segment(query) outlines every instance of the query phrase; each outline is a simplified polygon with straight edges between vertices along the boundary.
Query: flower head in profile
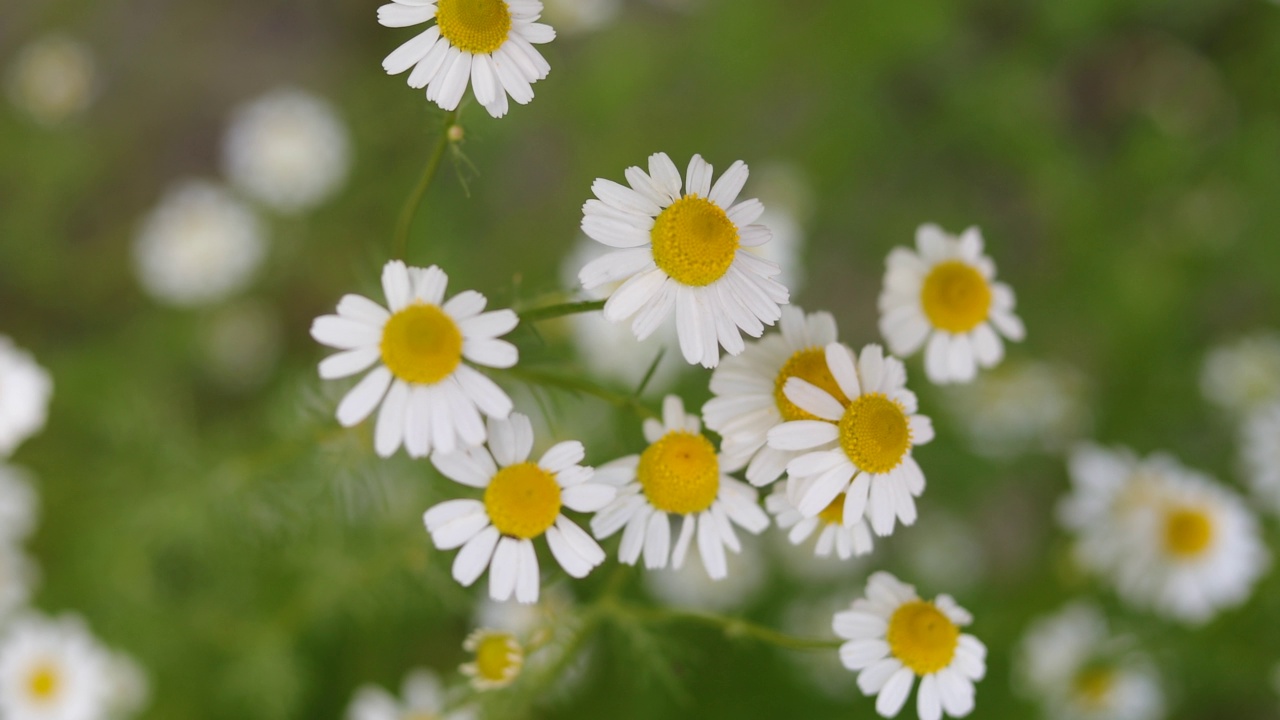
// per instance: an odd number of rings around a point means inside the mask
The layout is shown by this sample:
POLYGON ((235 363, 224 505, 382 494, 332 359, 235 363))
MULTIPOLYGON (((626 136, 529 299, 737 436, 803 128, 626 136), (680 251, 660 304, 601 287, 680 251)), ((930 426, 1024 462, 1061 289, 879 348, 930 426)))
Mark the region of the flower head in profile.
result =
POLYGON ((407 81, 410 87, 426 89, 426 97, 445 110, 455 110, 468 86, 472 87, 476 99, 495 119, 504 116, 508 109, 508 96, 520 104, 527 104, 534 96, 531 85, 547 76, 550 66, 533 45, 551 42, 556 34, 550 26, 537 22, 542 11, 542 3, 537 0, 395 0, 378 8, 379 23, 387 27, 406 27, 434 21, 433 25, 398 48, 385 58, 382 65, 388 74, 398 74, 413 67, 407 81))
POLYGON ((646 568, 682 567, 695 535, 705 570, 713 580, 727 576, 725 548, 738 553, 742 547, 734 529, 735 525, 757 535, 768 526, 768 517, 759 506, 755 489, 728 476, 711 441, 701 433, 698 417, 684 413, 683 401, 671 394, 663 402, 663 420, 646 419, 643 430, 648 446, 642 454, 628 456, 599 467, 597 479, 620 487, 617 498, 592 519, 591 527, 597 538, 605 539, 623 529, 619 553, 620 561, 633 566, 643 553, 646 568), (679 535, 672 545, 672 522, 680 517, 679 535))
POLYGON ((0 335, 0 459, 9 456, 20 444, 43 428, 47 418, 48 405, 52 394, 53 384, 49 373, 37 363, 29 353, 16 346, 8 337, 0 335))
POLYGON ((385 265, 381 278, 387 308, 361 295, 347 294, 337 305, 337 314, 318 317, 311 326, 311 336, 322 344, 340 350, 319 363, 320 377, 327 379, 349 377, 376 365, 340 402, 336 415, 342 425, 349 428, 363 421, 380 405, 375 433, 375 449, 380 456, 389 457, 403 444, 410 457, 424 457, 435 451, 445 453, 482 444, 487 435, 482 415, 505 419, 512 410, 511 400, 500 387, 462 360, 488 367, 507 368, 516 364, 519 351, 511 344, 498 338, 516 327, 518 316, 509 309, 484 312, 487 301, 482 294, 468 289, 444 301, 448 277, 439 267, 412 268, 397 260, 385 265))
POLYGON ((529 417, 515 412, 506 420, 489 420, 489 446, 450 453, 435 453, 431 461, 441 473, 459 483, 484 490, 483 500, 463 499, 449 500, 430 508, 423 519, 438 549, 462 548, 453 565, 453 577, 468 587, 488 568, 490 597, 501 602, 514 595, 521 604, 538 601, 540 584, 539 567, 532 540, 545 535, 553 557, 571 577, 583 578, 606 558, 602 549, 585 531, 561 513, 562 507, 584 513, 599 510, 615 497, 615 487, 592 480, 592 468, 577 465, 584 459, 584 447, 577 441, 560 442, 546 451, 536 463, 528 461, 533 447, 533 431, 529 417))
POLYGON ((1256 519, 1238 496, 1199 472, 1185 468, 1172 457, 1158 454, 1141 460, 1125 450, 1114 451, 1084 445, 1073 452, 1068 463, 1073 487, 1058 509, 1063 524, 1077 535, 1077 557, 1085 567, 1113 582, 1119 595, 1133 606, 1153 609, 1159 614, 1191 624, 1205 623, 1222 609, 1242 604, 1269 563, 1269 554, 1262 542, 1256 519))
POLYGON ((436 673, 422 668, 416 668, 408 673, 404 679, 400 698, 379 686, 366 684, 358 689, 345 713, 345 720, 470 720, 477 716, 473 708, 465 707, 446 713, 447 699, 445 689, 436 673))
POLYGON ((925 476, 912 456, 912 447, 929 442, 934 434, 930 419, 917 413, 917 398, 906 386, 906 370, 899 359, 884 356, 881 346, 868 344, 857 358, 844 344, 832 343, 825 347, 823 360, 835 387, 817 385, 799 376, 788 377, 782 389, 787 400, 813 419, 793 419, 768 431, 769 447, 784 451, 804 451, 788 463, 788 496, 803 517, 813 518, 828 510, 842 496, 843 524, 851 528, 866 515, 876 535, 889 535, 899 520, 906 525, 914 524, 917 514, 914 499, 924 492, 925 476))
POLYGON ((925 368, 927 377, 934 383, 969 382, 976 376, 977 367, 992 368, 1003 359, 1004 349, 1001 337, 1018 342, 1026 335, 1023 323, 1014 313, 1015 297, 1008 285, 995 281, 995 263, 983 253, 983 239, 978 228, 969 228, 959 238, 949 235, 936 225, 925 224, 916 231, 916 250, 896 247, 888 257, 883 291, 879 298, 881 332, 893 353, 906 358, 925 346, 925 368))
POLYGON ((723 436, 722 453, 736 464, 746 464, 746 479, 755 486, 769 485, 780 477, 789 462, 802 452, 771 448, 766 444, 769 431, 783 422, 815 418, 787 399, 783 389, 789 377, 799 377, 839 398, 844 398, 827 368, 824 348, 837 340, 836 322, 828 312, 806 313, 796 305, 782 307, 780 334, 772 334, 749 344, 742 354, 728 358, 711 374, 710 387, 714 397, 703 406, 702 414, 707 427, 723 436))
POLYGON ((638 340, 650 336, 674 311, 680 348, 687 362, 713 368, 718 364, 720 346, 733 356, 745 350, 741 332, 757 338, 781 316, 780 305, 788 303, 789 291, 772 278, 781 272, 777 265, 746 251, 771 240, 770 230, 756 223, 764 208, 756 199, 736 201, 748 177, 748 167, 738 160, 712 184, 713 168, 698 155, 693 156, 684 179, 665 152, 650 156, 648 173, 635 166, 624 171, 629 187, 600 178, 592 186, 596 198, 584 203, 582 229, 591 238, 616 250, 584 266, 578 277, 587 290, 625 279, 607 301, 603 317, 618 324, 634 316, 631 328, 638 340))
POLYGON ((813 517, 804 517, 787 496, 785 489, 779 488, 766 498, 766 509, 775 516, 775 521, 779 529, 788 531, 787 538, 790 543, 798 546, 818 532, 813 554, 821 558, 830 557, 833 552, 842 560, 870 553, 873 548, 872 533, 864 518, 848 526, 844 524, 844 508, 846 493, 842 492, 825 508, 813 517))
POLYGON ((0 717, 28 720, 88 720, 105 716, 112 703, 111 657, 78 618, 70 616, 53 619, 32 615, 14 620, 0 638, 0 717))
POLYGON ((464 640, 464 649, 474 654, 474 659, 460 667, 461 672, 468 677, 473 688, 479 691, 499 689, 508 686, 519 676, 524 664, 525 650, 519 641, 510 633, 482 628, 474 631, 464 640))
POLYGON ((974 709, 975 683, 985 676, 986 646, 972 635, 961 633, 960 628, 971 623, 972 617, 948 595, 940 595, 933 601, 923 601, 912 587, 885 572, 876 572, 868 580, 865 598, 855 600, 849 610, 834 615, 833 628, 837 635, 846 640, 839 652, 842 663, 850 670, 858 671, 857 684, 865 696, 877 695, 875 711, 883 717, 895 717, 904 705, 917 677, 921 678, 917 699, 917 713, 920 720, 939 720, 942 716, 964 717, 974 709))

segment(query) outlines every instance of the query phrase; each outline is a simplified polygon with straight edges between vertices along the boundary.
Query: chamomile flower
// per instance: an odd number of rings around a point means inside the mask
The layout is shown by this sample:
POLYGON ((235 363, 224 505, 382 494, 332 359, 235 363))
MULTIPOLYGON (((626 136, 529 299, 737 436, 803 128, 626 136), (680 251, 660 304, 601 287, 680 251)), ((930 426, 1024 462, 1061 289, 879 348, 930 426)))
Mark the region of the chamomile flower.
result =
POLYGON ((975 378, 978 367, 992 368, 1003 359, 1004 349, 1000 334, 1010 341, 1019 341, 1026 335, 1023 323, 1014 313, 1015 297, 1008 285, 995 281, 995 264, 983 252, 983 239, 978 228, 969 228, 957 239, 935 225, 925 224, 916 231, 917 251, 896 247, 888 257, 884 288, 879 298, 880 329, 893 353, 906 358, 925 346, 925 368, 927 377, 934 383, 967 382, 975 378))
POLYGON ((0 335, 0 458, 7 457, 24 441, 41 430, 44 426, 47 416, 47 410, 53 386, 49 374, 34 359, 29 353, 16 346, 8 337, 0 335))
POLYGON ((35 527, 39 504, 38 496, 32 488, 26 473, 12 466, 0 464, 0 544, 7 544, 25 539, 35 527))
POLYGON ((968 715, 974 708, 975 683, 984 677, 986 648, 976 637, 959 631, 971 622, 971 615, 947 595, 940 595, 933 601, 923 601, 913 588, 886 572, 876 572, 868 579, 865 598, 854 601, 849 610, 834 615, 833 628, 839 637, 849 640, 840 647, 840 657, 845 667, 858 672, 857 685, 866 696, 877 695, 875 710, 883 717, 895 717, 904 705, 917 677, 922 678, 916 700, 919 720, 938 720, 945 715, 958 718, 968 715))
POLYGON ((707 427, 723 436, 722 453, 738 464, 746 464, 746 479, 754 485, 765 486, 781 476, 789 462, 802 453, 772 448, 766 445, 768 432, 783 422, 815 418, 787 399, 782 389, 789 377, 799 377, 842 400, 843 396, 827 368, 824 348, 837 340, 836 322, 828 312, 805 313, 798 306, 790 305, 781 309, 780 334, 772 334, 748 345, 742 354, 728 358, 711 374, 710 387, 714 397, 703 406, 702 415, 707 427))
POLYGON ((379 686, 368 684, 358 689, 345 713, 345 720, 469 720, 477 715, 473 708, 465 707, 446 714, 445 710, 447 699, 445 690, 437 674, 424 668, 416 668, 408 673, 404 679, 400 698, 379 686))
POLYGON ((444 302, 448 277, 439 267, 412 268, 397 260, 386 263, 381 281, 388 308, 360 295, 348 294, 339 301, 336 314, 316 318, 310 333, 321 344, 341 350, 320 363, 319 374, 324 379, 344 378, 377 366, 347 393, 336 410, 337 421, 347 428, 362 422, 380 405, 375 433, 375 451, 386 458, 403 444, 410 457, 424 457, 435 451, 446 453, 484 443, 487 434, 480 414, 499 419, 506 418, 512 409, 511 398, 495 383, 463 361, 496 368, 512 367, 518 360, 518 350, 500 338, 518 324, 518 317, 511 309, 483 312, 487 301, 482 294, 467 289, 444 302))
POLYGON ((272 91, 237 110, 223 140, 223 164, 232 183, 250 196, 283 213, 295 213, 315 206, 336 191, 345 179, 350 163, 349 142, 346 128, 334 109, 326 100, 298 88, 280 88, 272 91))
POLYGON ((551 42, 556 34, 550 26, 537 22, 542 11, 542 3, 537 0, 396 0, 377 9, 379 23, 387 27, 408 27, 434 20, 435 24, 399 47, 384 59, 383 66, 388 74, 398 74, 412 68, 407 85, 416 88, 426 87, 426 97, 445 110, 455 110, 468 86, 472 87, 476 99, 495 119, 504 116, 508 109, 508 96, 520 104, 527 104, 534 96, 531 84, 548 76, 550 66, 533 45, 551 42))
POLYGON ((764 208, 757 199, 735 202, 748 177, 747 165, 737 161, 712 185, 712 167, 698 155, 692 157, 683 186, 678 169, 664 152, 649 157, 649 174, 635 166, 624 171, 629 187, 602 178, 593 183, 595 198, 584 203, 582 229, 590 238, 617 250, 584 266, 578 276, 585 289, 626 280, 609 298, 602 313, 609 322, 620 323, 635 316, 630 328, 640 341, 654 332, 674 311, 681 352, 688 363, 716 367, 721 345, 732 356, 745 350, 741 332, 757 338, 781 316, 780 306, 788 301, 788 289, 772 278, 780 273, 780 267, 745 250, 770 241, 771 231, 756 222, 764 208))
POLYGON ((80 41, 61 33, 55 33, 38 38, 23 48, 14 59, 7 73, 7 89, 11 100, 34 120, 44 125, 53 126, 68 120, 83 112, 94 98, 97 83, 94 58, 91 50, 80 41))
POLYGON ((431 461, 442 474, 464 485, 484 489, 484 500, 458 499, 437 504, 424 514, 424 522, 438 549, 462 548, 453 565, 453 578, 468 587, 489 568, 489 587, 491 599, 502 601, 514 595, 519 602, 532 603, 538 601, 540 581, 538 563, 532 540, 545 534, 553 557, 570 576, 580 579, 605 560, 605 553, 587 533, 560 512, 565 507, 580 512, 595 512, 613 500, 616 490, 611 485, 592 481, 592 469, 578 465, 584 457, 584 446, 576 441, 561 442, 548 449, 536 463, 528 460, 533 447, 532 424, 527 416, 515 412, 506 420, 489 420, 489 449, 481 447, 449 454, 436 452, 431 461))
POLYGON ((482 628, 474 631, 464 640, 464 649, 474 654, 474 660, 461 666, 460 671, 468 677, 473 688, 479 691, 499 689, 510 685, 519 675, 524 665, 525 651, 522 645, 509 633, 482 628))
POLYGON ((1049 617, 1039 619, 1030 626, 1021 643, 1019 661, 1015 663, 1025 693, 1040 702, 1047 715, 1055 720, 1157 720, 1164 715, 1163 694, 1153 668, 1142 654, 1134 651, 1126 638, 1112 636, 1102 613, 1093 605, 1073 604, 1049 617))
POLYGON ((56 619, 29 616, 14 620, 0 640, 0 717, 28 720, 99 720, 108 711, 111 695, 111 681, 108 655, 78 618, 66 616, 56 619))
POLYGON ((851 526, 845 526, 843 520, 846 493, 841 493, 825 508, 813 517, 805 518, 788 498, 785 489, 779 488, 766 498, 766 507, 774 516, 779 529, 788 531, 787 536, 791 544, 800 545, 818 531, 818 536, 814 548, 814 554, 819 557, 830 557, 833 551, 839 559, 846 560, 856 555, 865 555, 872 551, 873 541, 871 532, 865 521, 860 519, 851 526))
POLYGON ((1205 357, 1200 376, 1200 387, 1205 398, 1224 409, 1243 416, 1262 406, 1280 400, 1280 333, 1267 330, 1212 348, 1205 357))
POLYGON ((625 564, 634 565, 643 553, 647 569, 665 568, 670 563, 675 570, 681 568, 695 535, 704 567, 712 580, 727 577, 725 548, 737 553, 742 549, 733 525, 757 535, 768 526, 768 517, 759 506, 756 490, 726 474, 721 460, 710 440, 700 432, 699 418, 685 413, 682 399, 671 394, 663 400, 663 420, 646 419, 643 429, 648 446, 642 454, 624 457, 598 468, 597 479, 620 487, 617 498, 592 519, 591 526, 597 538, 604 539, 624 529, 618 557, 625 564), (678 537, 672 545, 672 516, 681 517, 678 537))
POLYGON ((1262 543, 1256 521, 1239 497, 1203 474, 1185 468, 1168 456, 1157 455, 1141 461, 1125 451, 1113 452, 1094 447, 1082 447, 1069 458, 1074 491, 1060 506, 1061 521, 1077 534, 1077 555, 1084 566, 1112 581, 1121 597, 1134 606, 1153 608, 1157 613, 1191 624, 1204 623, 1222 609, 1242 604, 1269 563, 1269 555, 1262 543))
POLYGON ((1280 513, 1280 402, 1275 402, 1253 413, 1243 427, 1241 449, 1245 473, 1254 495, 1265 502, 1272 511, 1280 513))
POLYGON ((910 526, 917 518, 914 498, 924 493, 925 476, 912 456, 912 447, 929 442, 934 434, 930 419, 917 413, 917 399, 906 387, 906 370, 899 359, 884 356, 881 346, 868 344, 857 358, 846 346, 833 342, 824 348, 824 360, 838 395, 799 376, 788 377, 782 387, 786 399, 815 419, 791 420, 773 428, 768 434, 769 447, 785 451, 807 451, 788 462, 788 496, 804 518, 817 517, 843 494, 843 524, 852 527, 866 515, 876 535, 890 535, 897 521, 910 526))

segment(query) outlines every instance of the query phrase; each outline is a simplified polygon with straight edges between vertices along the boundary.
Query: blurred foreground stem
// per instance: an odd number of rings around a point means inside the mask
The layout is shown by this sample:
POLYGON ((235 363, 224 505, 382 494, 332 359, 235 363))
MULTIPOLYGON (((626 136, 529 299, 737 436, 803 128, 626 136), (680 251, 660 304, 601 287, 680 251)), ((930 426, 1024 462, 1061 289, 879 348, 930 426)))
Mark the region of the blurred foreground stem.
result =
POLYGON ((602 310, 606 302, 605 300, 595 300, 564 303, 537 308, 520 313, 520 322, 525 323, 537 322, 576 314, 592 312, 602 310))
POLYGON ((436 174, 445 151, 451 141, 452 130, 458 124, 459 110, 456 109, 445 114, 439 137, 417 185, 407 200, 400 214, 395 233, 392 258, 405 260, 407 251, 410 230, 420 205, 436 174))
POLYGON ((680 622, 691 622, 718 628, 730 639, 747 637, 782 648, 794 650, 833 650, 841 645, 841 640, 796 637, 740 618, 728 617, 704 612, 679 610, 620 603, 611 603, 613 611, 650 624, 660 624, 680 622))

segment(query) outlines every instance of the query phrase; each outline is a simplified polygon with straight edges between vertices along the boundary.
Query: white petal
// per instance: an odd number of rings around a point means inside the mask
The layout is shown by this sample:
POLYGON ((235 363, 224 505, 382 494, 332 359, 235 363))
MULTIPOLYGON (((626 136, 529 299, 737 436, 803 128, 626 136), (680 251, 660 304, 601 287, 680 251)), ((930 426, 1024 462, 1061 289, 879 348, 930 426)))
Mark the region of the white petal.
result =
POLYGON ((860 672, 857 677, 857 685, 864 695, 870 696, 880 692, 888 680, 903 667, 902 663, 894 658, 890 657, 875 664, 860 672))
POLYGON ((391 260, 384 266, 381 280, 385 297, 388 302, 388 307, 394 314, 408 305, 412 296, 412 288, 407 267, 401 260, 391 260))
POLYGON ((838 427, 832 423, 824 421, 805 420, 784 423, 773 428, 768 432, 767 441, 770 447, 780 450, 805 450, 823 445, 835 441, 839 436, 838 427))
POLYGON ((562 492, 562 501, 565 506, 579 512, 595 512, 612 502, 616 495, 616 488, 600 483, 585 483, 566 488, 562 492))
POLYGON ((438 26, 433 26, 401 45, 384 59, 382 65, 385 71, 391 75, 399 74, 413 66, 423 59, 434 47, 440 37, 438 26))
POLYGON ((733 163, 721 176, 715 183, 711 189, 708 198, 712 202, 721 208, 728 208, 733 204, 748 179, 749 173, 747 165, 740 160, 733 163))
POLYGON ((714 580, 721 579, 727 576, 727 568, 724 547, 720 538, 719 532, 710 513, 704 512, 698 517, 697 537, 698 545, 704 566, 710 578, 714 580))
POLYGON ((917 710, 920 720, 941 720, 942 714, 941 701, 937 684, 937 679, 935 675, 931 674, 923 677, 917 695, 917 710))
POLYGON ((539 594, 540 580, 538 561, 532 542, 526 539, 520 541, 517 546, 517 555, 518 559, 516 595, 517 601, 524 604, 536 603, 539 594))
POLYGON ((672 555, 672 568, 677 570, 682 567, 693 538, 695 533, 696 523, 695 516, 689 515, 683 517, 681 521, 681 530, 675 545, 672 555))
POLYGON ((467 397, 473 401, 482 413, 491 417, 505 418, 511 413, 512 403, 508 395, 495 383, 487 377, 467 366, 461 364, 455 369, 454 376, 467 397))
POLYGON ((489 446, 499 466, 504 467, 523 462, 530 456, 534 439, 531 421, 529 417, 521 413, 512 413, 506 420, 492 419, 488 420, 489 446))
POLYGON ((438 452, 431 456, 431 462, 441 474, 456 482, 472 487, 481 488, 487 487, 496 471, 488 451, 481 448, 471 448, 446 454, 438 452))
POLYGON ((373 301, 363 296, 352 294, 342 296, 337 306, 337 315, 381 328, 390 317, 390 311, 373 301))
POLYGON ((899 713, 905 702, 913 684, 915 675, 909 668, 903 667, 891 676, 880 691, 875 706, 876 712, 885 717, 894 717, 899 713))
POLYGON ((870 666, 889 655, 889 646, 885 640, 877 638, 855 640, 842 644, 839 649, 839 656, 843 665, 850 670, 861 670, 870 666))
POLYGON ((607 301, 603 311, 605 319, 616 323, 625 320, 653 299, 668 277, 661 269, 655 269, 630 277, 607 301))
POLYGON ((490 565, 489 580, 490 597, 497 601, 504 601, 510 598, 516 586, 519 560, 518 540, 510 537, 502 537, 498 544, 490 565))
POLYGON ((949 362, 950 348, 950 336, 946 333, 937 330, 928 341, 925 353, 925 364, 926 374, 931 382, 942 384, 950 381, 950 366, 949 362))
POLYGON ((797 376, 789 377, 783 388, 786 398, 802 409, 824 420, 835 422, 839 421, 844 415, 844 407, 837 400, 824 390, 797 376))
POLYGON ((490 526, 473 537, 464 545, 455 558, 452 568, 452 575, 463 587, 468 587, 473 584, 489 565, 492 556, 500 536, 498 530, 494 527, 490 526))
POLYGON ((319 366, 319 374, 322 379, 336 379, 350 376, 363 371, 379 360, 381 356, 380 349, 376 346, 366 346, 333 354, 324 359, 319 366))
POLYGON ((846 490, 850 479, 853 475, 854 469, 851 464, 842 464, 817 477, 796 504, 797 510, 805 517, 811 517, 815 516, 827 507, 841 492, 846 490))
POLYGON ((553 526, 547 529, 545 534, 548 544, 553 556, 567 574, 575 578, 585 577, 592 570, 592 565, 578 555, 567 541, 558 527, 553 526))
POLYGON ((858 362, 860 380, 863 388, 868 392, 878 392, 881 388, 881 382, 884 370, 884 359, 882 347, 875 344, 869 344, 862 349, 858 362))
POLYGON ((1003 356, 1003 343, 989 324, 984 322, 976 327, 971 334, 974 354, 980 367, 989 368, 999 363, 1003 356))
POLYGON ((623 564, 634 565, 639 558, 644 545, 644 541, 648 520, 653 511, 648 505, 643 505, 634 512, 628 521, 619 545, 619 559, 623 564))
POLYGON ((551 473, 557 473, 581 462, 585 456, 585 449, 580 441, 564 441, 553 446, 545 452, 539 460, 538 465, 543 469, 551 473))
POLYGON ((395 380, 381 405, 376 423, 375 438, 375 452, 382 457, 389 457, 399 448, 403 441, 407 422, 407 409, 411 391, 408 385, 402 381, 395 380))
POLYGON ((705 198, 710 194, 711 180, 713 169, 698 153, 691 158, 686 175, 686 194, 695 195, 705 198))
POLYGON ((491 65, 490 58, 487 54, 476 54, 473 58, 471 65, 471 86, 476 99, 481 105, 488 106, 495 102, 497 95, 501 92, 495 70, 491 65))
POLYGON ((668 562, 668 555, 670 548, 670 520, 667 514, 659 511, 653 513, 650 517, 645 534, 644 547, 643 551, 646 568, 651 569, 665 568, 668 562))
MULTIPOLYGON (((473 290, 465 290, 456 294, 443 304, 442 310, 461 326, 462 322, 478 315, 483 312, 487 304, 487 299, 483 294, 473 290)), ((469 333, 464 332, 464 336, 469 336, 469 333)))
POLYGON ((851 400, 860 396, 862 391, 852 351, 842 344, 833 342, 827 345, 824 350, 826 360, 828 368, 844 396, 851 400))
POLYGON ((315 318, 309 333, 317 342, 337 349, 346 350, 364 347, 377 347, 382 338, 382 327, 369 324, 362 321, 336 315, 328 315, 315 318))
POLYGON ((383 397, 391 383, 393 376, 389 369, 380 365, 372 371, 347 393, 337 408, 336 415, 338 422, 345 427, 352 427, 367 418, 383 397))

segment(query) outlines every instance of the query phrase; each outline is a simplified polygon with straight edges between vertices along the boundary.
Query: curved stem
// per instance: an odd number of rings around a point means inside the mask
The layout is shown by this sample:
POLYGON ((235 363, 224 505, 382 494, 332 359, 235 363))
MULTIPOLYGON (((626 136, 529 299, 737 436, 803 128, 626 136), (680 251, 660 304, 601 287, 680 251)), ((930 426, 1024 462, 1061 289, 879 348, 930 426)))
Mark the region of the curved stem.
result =
POLYGON ((450 141, 450 131, 457 124, 459 111, 455 109, 445 115, 439 138, 427 163, 417 185, 408 198, 400 214, 395 233, 392 257, 398 259, 405 259, 411 226, 423 199, 435 176, 445 151, 450 141))
POLYGON ((606 302, 605 300, 594 300, 556 304, 526 311, 520 314, 520 321, 524 323, 537 322, 576 314, 592 312, 602 310, 606 302))
POLYGON ((653 608, 618 604, 617 609, 645 621, 655 623, 692 622, 719 628, 728 638, 747 637, 782 648, 796 650, 820 650, 824 651, 836 649, 842 644, 841 640, 797 637, 742 619, 722 616, 704 612, 653 608))

